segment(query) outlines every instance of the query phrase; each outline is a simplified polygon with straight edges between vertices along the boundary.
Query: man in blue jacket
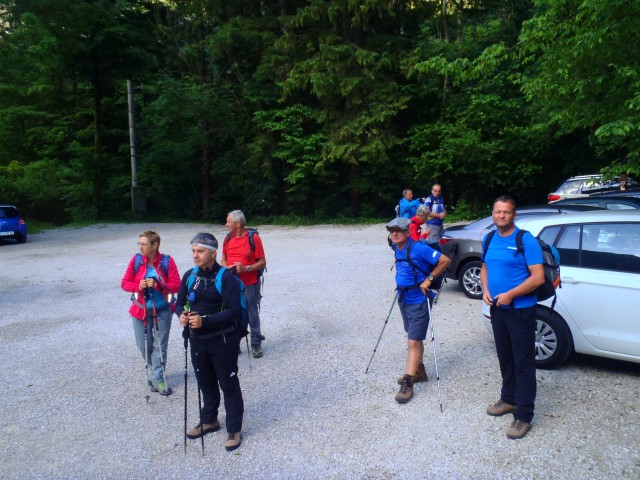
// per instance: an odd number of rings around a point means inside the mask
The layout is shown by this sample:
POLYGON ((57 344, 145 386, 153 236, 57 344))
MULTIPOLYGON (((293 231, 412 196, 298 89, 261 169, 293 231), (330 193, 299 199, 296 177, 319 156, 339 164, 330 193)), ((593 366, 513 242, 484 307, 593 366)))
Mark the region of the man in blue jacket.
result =
POLYGON ((423 200, 419 199, 413 200, 413 193, 411 189, 404 189, 402 195, 403 193, 403 197, 399 203, 399 211, 398 213, 399 217, 406 218, 410 219, 416 215, 417 208, 421 205, 422 201, 423 200))

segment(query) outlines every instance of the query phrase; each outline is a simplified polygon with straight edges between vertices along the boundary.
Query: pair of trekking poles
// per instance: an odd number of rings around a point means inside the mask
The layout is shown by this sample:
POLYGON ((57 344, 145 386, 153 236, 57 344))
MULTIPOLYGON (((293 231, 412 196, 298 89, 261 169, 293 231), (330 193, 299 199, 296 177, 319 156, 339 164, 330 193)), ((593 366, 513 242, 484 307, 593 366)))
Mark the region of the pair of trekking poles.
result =
MULTIPOLYGON (((184 344, 184 418, 184 449, 185 455, 187 450, 187 424, 188 416, 187 412, 188 394, 188 347, 190 336, 190 330, 187 324, 183 329, 182 335, 184 344)), ((199 420, 202 453, 204 457, 204 437, 202 417, 202 396, 198 381, 199 370, 197 336, 191 341, 195 341, 194 348, 195 353, 194 368, 196 372, 196 376, 198 396, 199 420)), ((245 334, 245 339, 247 343, 247 350, 250 358, 249 351, 248 338, 245 334)))
MULTIPOLYGON (((147 309, 148 300, 150 299, 152 303, 152 335, 154 339, 156 336, 159 343, 159 348, 162 371, 162 379, 166 388, 165 363, 164 353, 162 349, 162 342, 161 342, 154 294, 151 288, 147 287, 144 294, 144 336, 145 373, 149 382, 148 367, 149 363, 148 350, 148 332, 147 309)), ((147 395, 146 398, 148 403, 151 396, 147 395)))
MULTIPOLYGON (((431 340, 433 351, 438 393, 441 413, 443 412, 443 405, 442 394, 440 384, 440 379, 435 340, 434 327, 434 319, 432 318, 431 299, 427 299, 430 328, 431 340)), ((392 304, 384 323, 382 329, 364 374, 367 374, 375 354, 382 338, 385 329, 393 310, 394 305, 398 298, 398 292, 396 291, 392 304)), ((453 249, 447 267, 442 275, 445 275, 457 250, 457 243, 453 249)), ((433 300, 433 305, 435 305, 439 299, 442 287, 437 290, 433 300)), ((446 275, 443 282, 446 283, 446 275)))

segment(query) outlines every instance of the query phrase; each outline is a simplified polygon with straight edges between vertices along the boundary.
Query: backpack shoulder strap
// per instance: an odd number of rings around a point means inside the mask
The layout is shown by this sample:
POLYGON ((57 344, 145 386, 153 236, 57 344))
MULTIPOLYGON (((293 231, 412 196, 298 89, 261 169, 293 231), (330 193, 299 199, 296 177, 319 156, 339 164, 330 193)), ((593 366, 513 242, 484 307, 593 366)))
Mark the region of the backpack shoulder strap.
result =
POLYGON ((222 277, 224 273, 225 270, 227 270, 226 267, 222 266, 221 267, 216 275, 215 282, 216 289, 217 289, 220 294, 221 296, 222 294, 222 277))
POLYGON ((171 258, 170 255, 166 254, 162 254, 161 259, 161 266, 163 270, 166 277, 168 278, 169 274, 169 266, 171 258))
POLYGON ((134 257, 134 275, 137 275, 137 273, 142 263, 142 254, 140 253, 136 253, 134 257))
POLYGON ((256 229, 254 228, 247 228, 248 235, 248 239, 251 251, 255 251, 255 246, 254 235, 258 233, 256 229))
POLYGON ((416 270, 419 271, 425 275, 430 275, 412 261, 411 258, 411 253, 413 245, 417 242, 413 241, 407 246, 406 259, 407 262, 415 272, 416 270))
POLYGON ((190 276, 187 283, 187 291, 191 290, 191 288, 195 280, 195 278, 199 269, 199 267, 195 266, 197 267, 194 267, 190 276))
POLYGON ((483 250, 482 255, 482 260, 481 258, 482 263, 485 263, 485 259, 488 249, 490 243, 492 239, 496 232, 496 230, 493 230, 488 234, 485 241, 483 250))
POLYGON ((520 230, 517 232, 516 239, 516 244, 517 250, 520 254, 524 254, 524 249, 523 238, 525 233, 529 232, 525 230, 520 230))

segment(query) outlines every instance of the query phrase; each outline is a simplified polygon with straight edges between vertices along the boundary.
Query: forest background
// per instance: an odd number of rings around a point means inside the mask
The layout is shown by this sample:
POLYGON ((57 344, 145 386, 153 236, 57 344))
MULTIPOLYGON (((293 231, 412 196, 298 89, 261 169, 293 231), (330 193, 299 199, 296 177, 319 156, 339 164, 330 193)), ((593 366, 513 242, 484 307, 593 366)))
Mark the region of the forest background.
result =
POLYGON ((138 148, 138 180, 145 189, 148 216, 223 221, 227 211, 241 207, 250 217, 287 215, 324 219, 343 217, 390 217, 404 187, 412 187, 417 197, 427 195, 435 180, 443 184, 448 208, 471 214, 483 211, 497 194, 510 193, 521 203, 545 203, 547 193, 571 175, 600 172, 640 174, 640 3, 636 0, 190 0, 0 0, 0 200, 18 205, 27 216, 55 223, 120 218, 132 210, 127 80, 134 84, 138 148))

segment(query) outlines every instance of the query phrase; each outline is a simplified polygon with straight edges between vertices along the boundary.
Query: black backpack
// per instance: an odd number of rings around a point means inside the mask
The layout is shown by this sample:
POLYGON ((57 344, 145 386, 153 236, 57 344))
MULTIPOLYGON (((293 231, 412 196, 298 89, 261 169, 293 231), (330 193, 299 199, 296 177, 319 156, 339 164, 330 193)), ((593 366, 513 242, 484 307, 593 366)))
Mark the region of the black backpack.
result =
MULTIPOLYGON (((406 252, 406 259, 401 259, 395 258, 396 263, 406 261, 412 269, 416 278, 416 283, 417 281, 417 273, 420 272, 427 277, 431 274, 425 271, 417 265, 411 260, 411 254, 412 248, 416 241, 414 240, 410 240, 406 252)), ((435 290, 440 290, 442 286, 446 272, 433 280, 429 288, 435 290)), ((421 242, 426 244, 441 253, 440 245, 436 242, 421 242)), ((404 287, 403 290, 407 290, 413 288, 419 288, 419 283, 418 283, 412 287, 404 287)), ((390 242, 395 253, 396 249, 392 242, 390 242)))
MULTIPOLYGON (((560 269, 560 256, 557 249, 534 236, 542 250, 544 275, 545 279, 544 283, 535 290, 538 302, 554 297, 551 307, 553 309, 557 300, 556 289, 561 286, 560 269)), ((529 231, 523 230, 518 230, 516 237, 516 251, 515 255, 520 254, 524 255, 523 235, 529 231)), ((484 263, 487 251, 490 243, 497 230, 493 230, 487 236, 482 255, 482 263, 484 263)))

